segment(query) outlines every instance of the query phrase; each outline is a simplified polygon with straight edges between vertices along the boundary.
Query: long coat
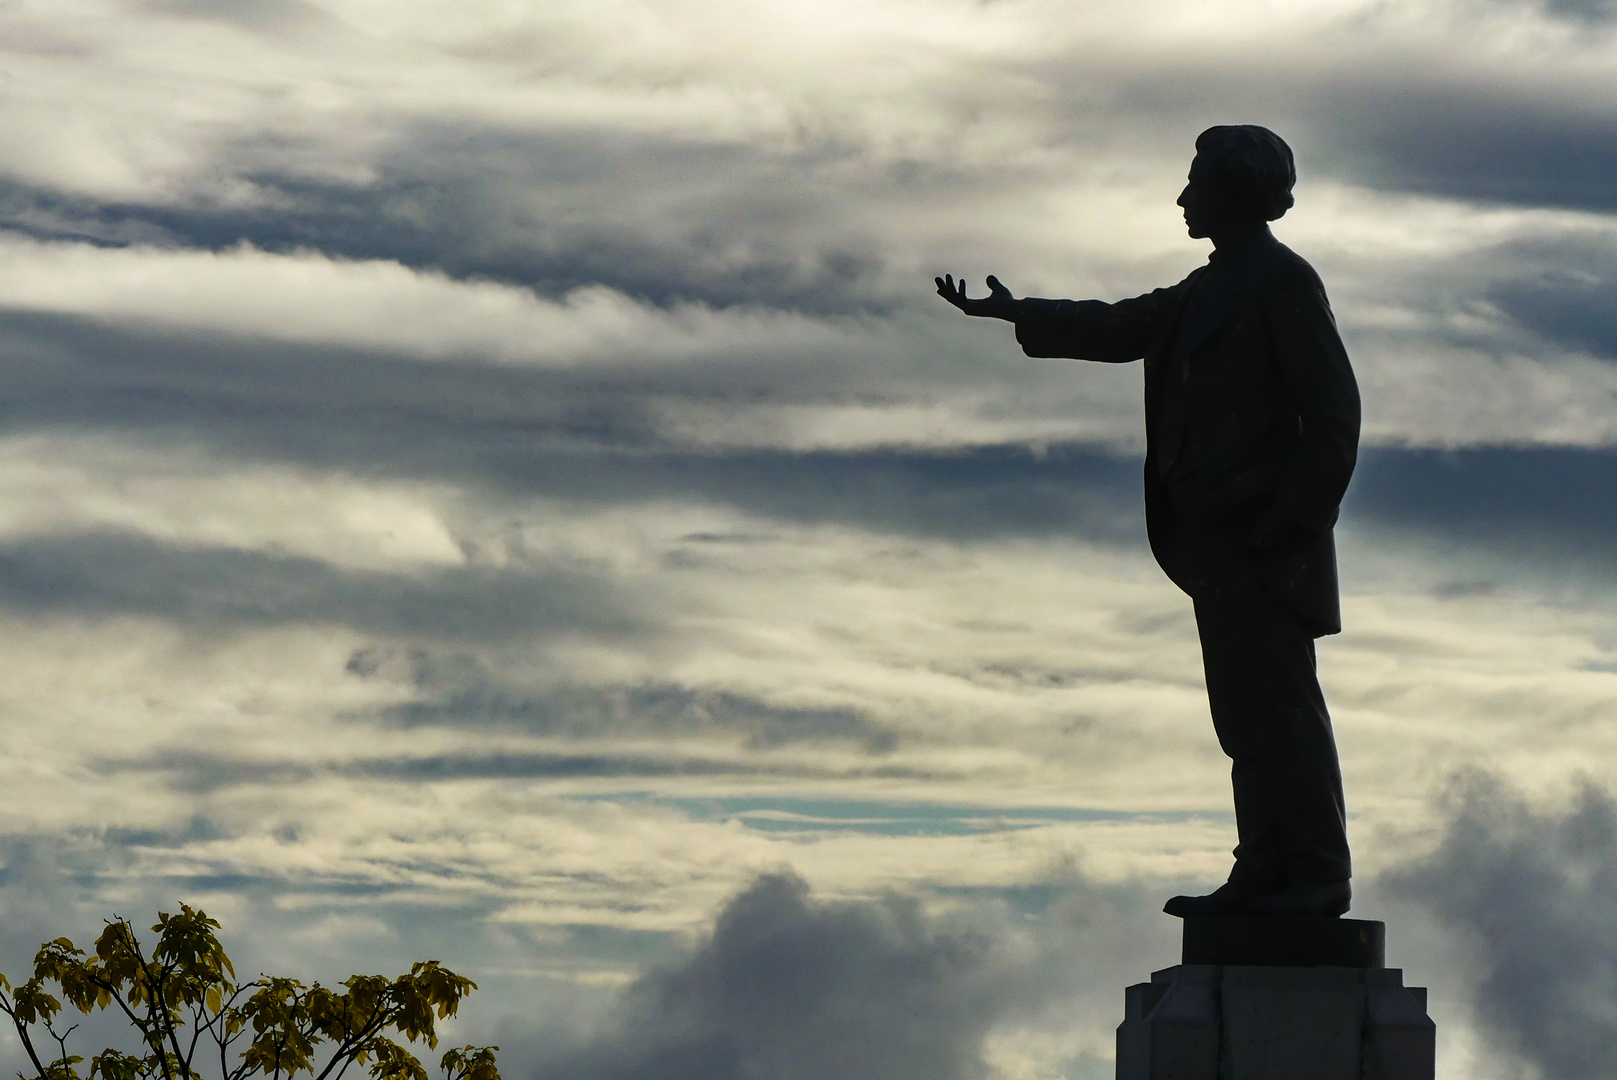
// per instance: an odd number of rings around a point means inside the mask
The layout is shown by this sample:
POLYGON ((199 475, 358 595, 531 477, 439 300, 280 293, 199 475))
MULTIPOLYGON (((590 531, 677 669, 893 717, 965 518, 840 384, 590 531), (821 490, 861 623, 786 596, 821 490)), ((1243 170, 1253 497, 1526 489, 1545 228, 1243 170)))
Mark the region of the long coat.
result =
POLYGON ((1145 495, 1149 541, 1159 563, 1174 582, 1194 596, 1196 585, 1186 544, 1205 542, 1209 528, 1225 536, 1264 587, 1292 609, 1316 637, 1342 628, 1332 529, 1355 463, 1360 420, 1358 389, 1320 279, 1309 264, 1266 231, 1235 253, 1215 252, 1211 260, 1177 285, 1111 304, 1099 301, 1024 299, 1016 323, 1017 339, 1029 356, 1124 362, 1144 358, 1146 442, 1145 495), (1168 480, 1189 475, 1213 508, 1208 527, 1194 528, 1176 519, 1168 480), (1286 544, 1259 552, 1244 547, 1239 540, 1275 512, 1294 527, 1286 544))

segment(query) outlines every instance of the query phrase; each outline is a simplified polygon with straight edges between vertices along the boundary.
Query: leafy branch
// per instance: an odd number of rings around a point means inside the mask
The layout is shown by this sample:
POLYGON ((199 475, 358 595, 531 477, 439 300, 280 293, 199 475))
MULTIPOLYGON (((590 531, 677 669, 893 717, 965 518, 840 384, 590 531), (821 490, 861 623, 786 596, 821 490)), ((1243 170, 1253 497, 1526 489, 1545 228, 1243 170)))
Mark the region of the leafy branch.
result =
MULTIPOLYGON (((109 921, 89 955, 65 937, 44 943, 35 956, 33 977, 15 986, 0 973, 0 1010, 11 1020, 35 1073, 21 1080, 287 1080, 308 1072, 310 1080, 341 1080, 351 1065, 359 1065, 375 1080, 429 1080, 425 1067, 397 1038, 437 1049, 436 1021, 452 1017, 477 984, 431 961, 413 963, 409 973, 392 979, 371 975, 352 975, 336 989, 268 975, 238 984, 234 967, 214 932, 221 924, 183 903, 179 914, 160 913, 152 930, 158 937, 149 957, 129 921, 120 917, 109 921), (84 1058, 68 1053, 67 1040, 77 1025, 58 1030, 64 1000, 81 1014, 116 1008, 138 1036, 139 1049, 131 1052, 109 1047, 91 1058, 87 1074, 79 1071, 84 1058)), ((497 1047, 466 1046, 446 1051, 439 1063, 445 1080, 501 1080, 495 1058, 497 1047)))

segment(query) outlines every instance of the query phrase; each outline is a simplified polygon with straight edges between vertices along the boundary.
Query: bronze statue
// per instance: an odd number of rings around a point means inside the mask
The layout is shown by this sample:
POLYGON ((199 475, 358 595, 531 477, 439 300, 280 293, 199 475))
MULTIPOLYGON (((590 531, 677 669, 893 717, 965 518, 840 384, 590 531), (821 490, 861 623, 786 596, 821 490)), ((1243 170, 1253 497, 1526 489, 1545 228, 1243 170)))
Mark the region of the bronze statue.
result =
POLYGON ((1294 164, 1289 146, 1266 128, 1245 125, 1213 127, 1199 135, 1187 185, 1178 199, 1190 237, 1213 240, 1210 260, 1176 285, 1118 302, 1016 298, 992 275, 987 298, 971 300, 950 275, 937 279, 938 294, 969 315, 1009 320, 1029 356, 1145 363, 1145 498, 1150 545, 1162 569, 1194 602, 1213 723, 1222 749, 1230 757, 1239 841, 1228 882, 1206 896, 1174 896, 1163 909, 1175 916, 1246 913, 1340 915, 1349 908, 1351 872, 1340 771, 1331 724, 1316 673, 1314 639, 1341 630, 1332 529, 1356 459, 1360 414, 1357 386, 1320 279, 1308 263, 1274 238, 1268 225, 1293 206, 1294 164))

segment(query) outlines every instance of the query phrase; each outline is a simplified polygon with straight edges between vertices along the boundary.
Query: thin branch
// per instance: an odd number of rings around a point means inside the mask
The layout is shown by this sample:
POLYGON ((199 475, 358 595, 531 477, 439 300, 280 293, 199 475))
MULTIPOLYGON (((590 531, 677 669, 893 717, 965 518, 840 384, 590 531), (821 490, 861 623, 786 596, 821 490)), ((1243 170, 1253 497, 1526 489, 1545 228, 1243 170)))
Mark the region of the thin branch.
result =
POLYGON ((181 1055, 174 1015, 175 1011, 169 1008, 163 988, 177 969, 177 963, 169 963, 164 965, 155 995, 162 1005, 163 1028, 183 1076, 183 1080, 193 1080, 188 1061, 181 1055))
MULTIPOLYGON (((223 998, 218 1009, 204 1026, 210 1029, 221 1023, 226 1016, 234 1007, 236 1000, 249 989, 263 985, 261 981, 255 979, 253 982, 236 987, 228 998, 223 998)), ((215 1033, 213 1037, 217 1040, 219 1036, 215 1033)))
POLYGON ((241 1034, 230 1035, 227 1031, 226 1018, 234 1008, 236 1000, 250 987, 259 984, 255 982, 236 987, 228 999, 222 1002, 220 1008, 208 1024, 210 1035, 218 1045, 221 1069, 220 1076, 221 1080, 239 1080, 239 1076, 228 1067, 228 1047, 241 1034))
MULTIPOLYGON (((136 1026, 141 1030, 143 1037, 157 1058, 166 1080, 174 1080, 173 1070, 162 1047, 162 1025, 157 1023, 156 1018, 161 997, 160 988, 149 986, 148 965, 138 938, 127 920, 122 920, 128 931, 131 947, 137 963, 137 979, 147 980, 147 1010, 148 1020, 145 1024, 136 1020, 136 1026), (154 1039, 151 1029, 154 1025, 159 1029, 154 1039)), ((164 1010, 164 1020, 168 1019, 164 1010)))
POLYGON ((193 1023, 193 1034, 186 1052, 185 1065, 187 1075, 191 1075, 190 1062, 194 1059, 198 1042, 203 1034, 204 1028, 200 1020, 201 1011, 198 1007, 193 1005, 191 1011, 193 1023))
POLYGON ((384 1028, 391 1017, 391 1013, 384 1005, 378 1004, 364 1024, 354 1033, 342 1039, 333 1057, 322 1071, 312 1080, 330 1080, 331 1069, 345 1056, 350 1054, 372 1036, 378 1033, 384 1028))
POLYGON ((344 1058, 342 1067, 338 1072, 336 1076, 333 1080, 340 1080, 345 1073, 347 1068, 355 1061, 355 1055, 350 1054, 344 1058))
POLYGON ((0 1011, 4 1011, 11 1019, 21 1042, 36 1070, 37 1075, 43 1080, 46 1071, 38 1056, 27 1030, 27 1026, 18 1019, 10 1002, 3 993, 0 993, 0 1011))
POLYGON ((96 975, 92 969, 86 972, 89 981, 106 991, 114 1002, 118 1005, 125 1015, 144 1035, 145 1025, 126 1002, 119 989, 111 980, 96 975))
MULTIPOLYGON (((289 1035, 284 1031, 276 1046, 275 1065, 272 1080, 279 1080, 281 1065, 289 1035)), ((294 994, 293 1001, 292 1016, 296 1015, 296 1004, 298 995, 294 994)), ((288 1074, 289 1080, 292 1074, 289 1069, 288 1074)))

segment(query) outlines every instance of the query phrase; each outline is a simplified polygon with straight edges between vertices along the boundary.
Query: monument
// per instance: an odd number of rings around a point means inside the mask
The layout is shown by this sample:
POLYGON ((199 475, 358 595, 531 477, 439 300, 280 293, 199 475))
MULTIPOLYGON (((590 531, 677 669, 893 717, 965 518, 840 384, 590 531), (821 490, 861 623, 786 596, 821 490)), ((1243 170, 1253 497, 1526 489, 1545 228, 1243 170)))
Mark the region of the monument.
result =
POLYGON ((1214 730, 1231 766, 1238 841, 1228 880, 1204 895, 1172 897, 1163 910, 1185 920, 1184 962, 1127 991, 1127 1018, 1119 1031, 1119 1078, 1431 1077, 1432 1027, 1424 1012, 1424 992, 1402 988, 1399 972, 1381 967, 1381 924, 1342 920, 1352 900, 1343 786, 1331 723, 1316 672, 1315 639, 1341 631, 1333 529, 1356 459, 1361 410, 1356 382, 1320 279, 1308 263, 1274 238, 1269 225, 1294 205, 1295 163, 1288 145, 1268 128, 1238 124, 1203 131, 1179 202, 1190 237, 1213 241, 1209 262, 1177 284, 1117 302, 1017 298, 992 275, 987 298, 973 299, 951 274, 936 279, 938 294, 968 315, 1007 320, 1027 355, 1117 363, 1144 360, 1146 424, 1145 501, 1149 542, 1160 567, 1193 601, 1214 730))
POLYGON ((1378 922, 1314 916, 1259 915, 1186 916, 1181 964, 1152 974, 1150 981, 1126 988, 1125 1017, 1117 1032, 1117 1080, 1433 1080, 1435 1073, 1435 1026, 1426 1013, 1426 989, 1403 986, 1401 971, 1384 967, 1384 926, 1378 922))

